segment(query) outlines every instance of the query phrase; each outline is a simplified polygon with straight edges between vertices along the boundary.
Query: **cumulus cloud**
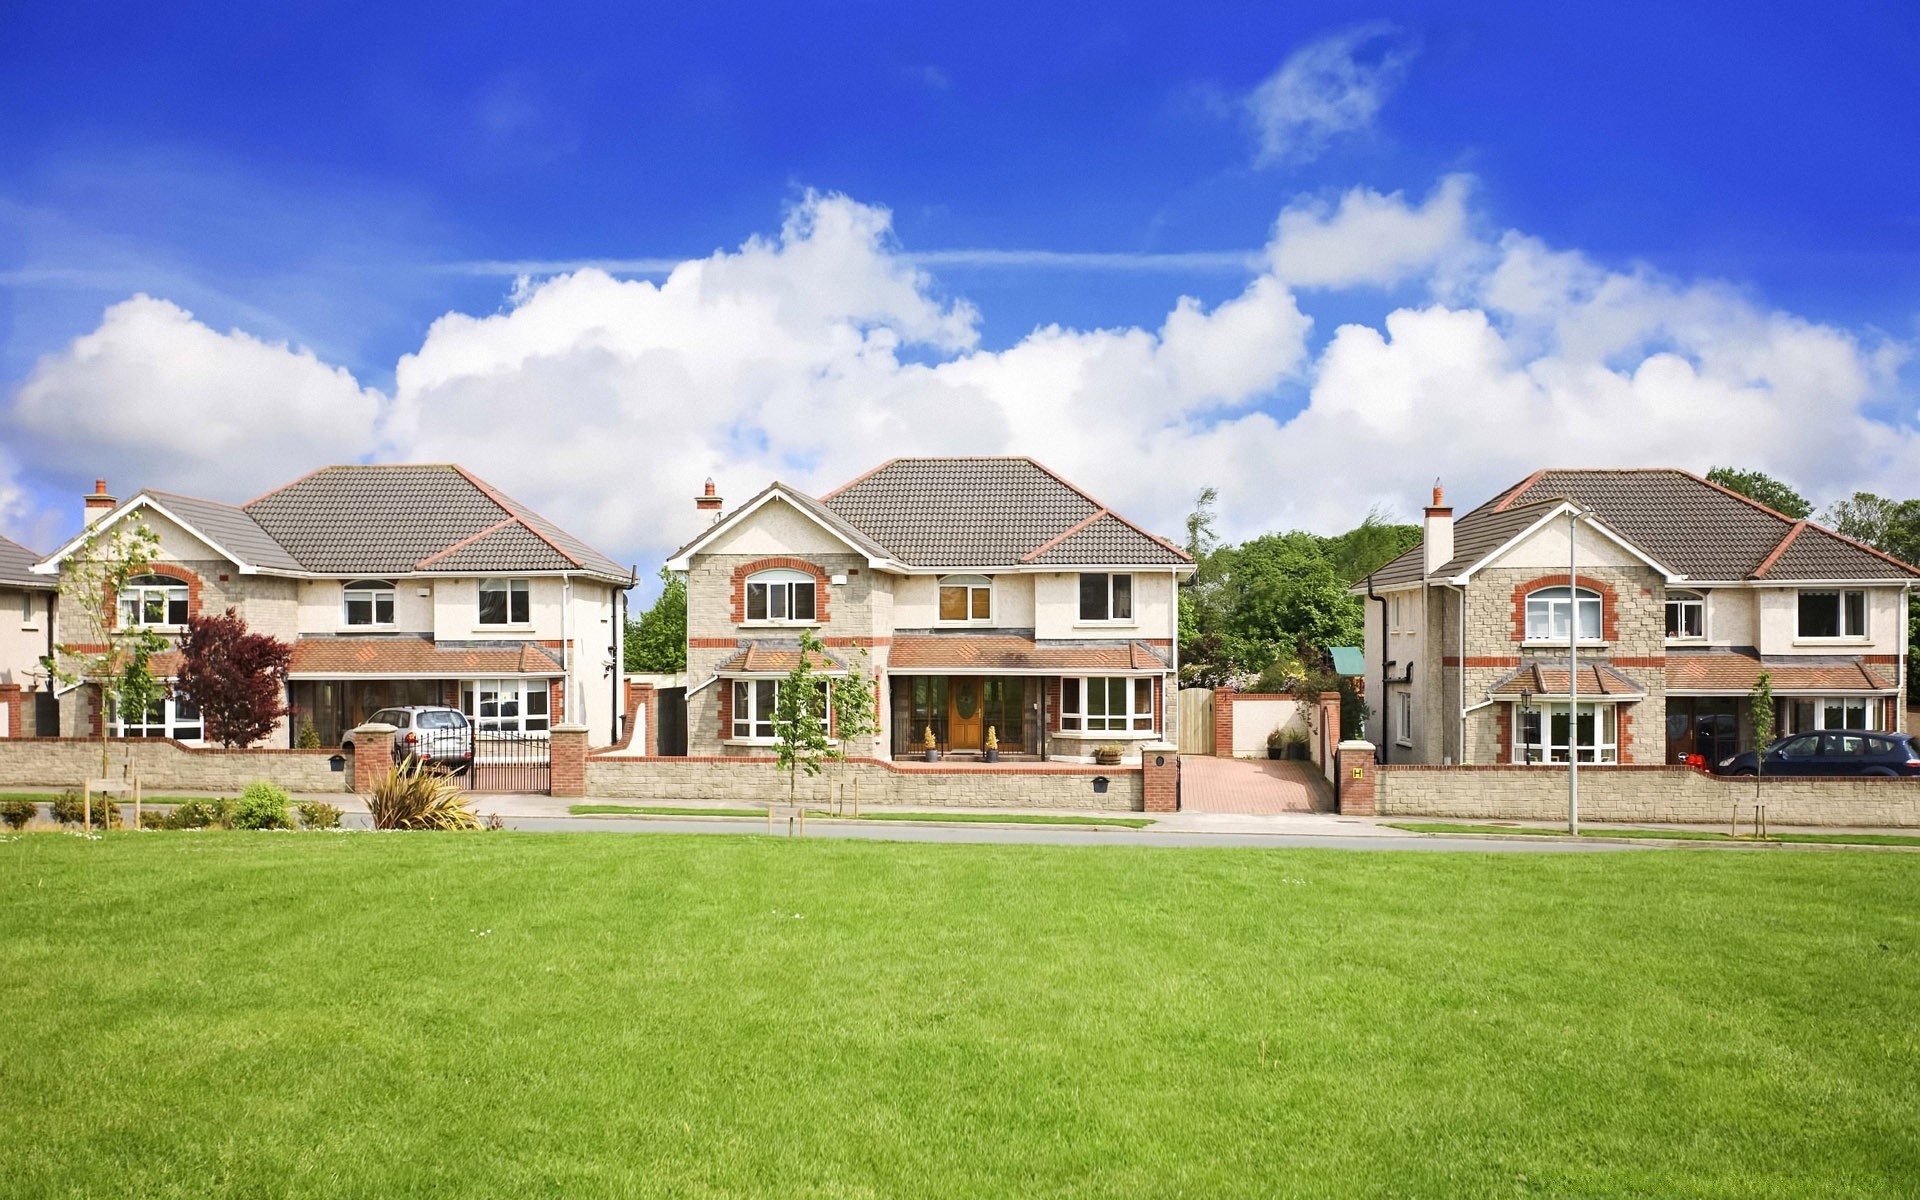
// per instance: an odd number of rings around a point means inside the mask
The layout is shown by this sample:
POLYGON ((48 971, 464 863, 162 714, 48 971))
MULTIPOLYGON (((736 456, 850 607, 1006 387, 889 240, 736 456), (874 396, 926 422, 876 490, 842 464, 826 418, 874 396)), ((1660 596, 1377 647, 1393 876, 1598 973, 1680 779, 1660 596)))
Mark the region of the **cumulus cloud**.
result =
POLYGON ((346 370, 322 363, 307 350, 261 340, 241 331, 216 332, 173 303, 141 294, 107 308, 99 327, 39 361, 17 393, 6 423, 28 445, 36 467, 77 478, 104 475, 129 487, 144 485, 222 495, 262 490, 317 462, 353 460, 373 449, 382 400, 377 392, 360 386, 346 370))
POLYGON ((1369 127, 1388 98, 1400 85, 1417 48, 1404 32, 1387 23, 1368 23, 1316 41, 1296 51, 1247 95, 1243 104, 1257 135, 1256 165, 1266 166, 1306 161, 1318 156, 1336 137, 1369 127))
POLYGON ((1332 206, 1291 206, 1241 291, 1216 305, 1174 296, 1158 324, 1097 329, 1044 326, 1005 348, 981 347, 978 314, 895 244, 886 210, 834 195, 801 198, 777 235, 677 266, 658 283, 585 270, 524 282, 499 313, 443 315, 398 367, 390 400, 298 350, 211 331, 165 302, 139 298, 112 309, 102 327, 41 364, 15 401, 14 422, 37 457, 43 449, 89 478, 104 455, 155 456, 137 475, 160 484, 237 498, 323 462, 358 457, 461 461, 620 557, 654 563, 695 529, 691 496, 709 475, 737 502, 775 478, 822 491, 895 454, 1032 453, 1151 527, 1172 534, 1201 486, 1219 487, 1226 532, 1237 537, 1276 527, 1347 528, 1376 503, 1411 514, 1436 474, 1467 505, 1545 465, 1709 465, 1726 461, 1783 475, 1823 500, 1861 486, 1907 494, 1920 468, 1915 430, 1872 417, 1893 394, 1901 345, 1770 309, 1723 283, 1674 280, 1647 266, 1611 267, 1520 233, 1477 234, 1468 180, 1446 178, 1423 200, 1356 190, 1332 206), (1311 297, 1343 288, 1342 312, 1384 284, 1419 292, 1374 320, 1335 328, 1314 353, 1311 297))

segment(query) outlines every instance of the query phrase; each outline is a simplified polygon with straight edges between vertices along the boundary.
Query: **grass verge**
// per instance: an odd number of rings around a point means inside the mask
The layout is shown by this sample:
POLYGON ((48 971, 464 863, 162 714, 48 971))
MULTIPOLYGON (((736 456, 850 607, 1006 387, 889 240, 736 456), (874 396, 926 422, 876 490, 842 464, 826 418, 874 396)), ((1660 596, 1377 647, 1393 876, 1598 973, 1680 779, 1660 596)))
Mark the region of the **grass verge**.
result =
POLYGON ((1135 829, 1147 827, 1155 823, 1153 818, 1128 818, 1074 815, 1056 815, 1025 813, 962 813, 895 811, 874 811, 860 814, 861 820, 957 823, 1073 825, 1084 826, 1109 826, 1135 829))
POLYGON ((748 817, 765 819, 768 810, 761 808, 718 808, 659 806, 645 806, 614 804, 572 804, 568 810, 571 815, 632 815, 667 816, 748 817))
MULTIPOLYGON (((1582 837, 1732 842, 1743 844, 1787 843, 1810 844, 1920 846, 1920 835, 1861 833, 1779 833, 1760 839, 1744 835, 1737 838, 1718 832, 1684 829, 1665 830, 1641 828, 1581 829, 1582 837)), ((1389 827, 1421 833, 1473 835, 1479 834, 1568 836, 1564 829, 1509 825, 1427 822, 1388 822, 1389 827)))

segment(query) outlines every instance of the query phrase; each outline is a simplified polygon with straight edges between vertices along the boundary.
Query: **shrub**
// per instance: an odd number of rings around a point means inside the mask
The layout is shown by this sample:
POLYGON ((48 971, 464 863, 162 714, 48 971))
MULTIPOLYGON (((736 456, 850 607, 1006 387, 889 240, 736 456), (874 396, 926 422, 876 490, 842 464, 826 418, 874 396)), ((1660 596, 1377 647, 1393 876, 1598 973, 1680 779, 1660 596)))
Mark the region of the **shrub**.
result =
MULTIPOLYGON (((50 808, 54 820, 62 823, 81 824, 86 814, 86 803, 81 792, 71 789, 64 792, 51 803, 50 808)), ((112 828, 122 824, 119 803, 111 796, 96 795, 91 798, 91 824, 97 828, 112 828)))
POLYGON ((311 719, 307 718, 302 721, 297 736, 296 746, 300 749, 318 749, 322 747, 322 742, 311 719))
POLYGON ((241 829, 290 829, 294 826, 288 812, 289 796, 285 789, 269 782, 258 781, 248 784, 233 811, 232 825, 241 829))
POLYGON ((339 807, 325 801, 309 800, 297 804, 297 810, 302 826, 308 829, 328 829, 340 827, 342 811, 339 807))
POLYGON ((21 829, 37 817, 38 807, 37 802, 21 797, 16 797, 0 802, 0 819, 9 829, 21 829))
POLYGON ((368 800, 375 830, 466 830, 481 828, 480 818, 466 805, 466 797, 457 781, 445 771, 414 760, 394 767, 376 783, 368 800))
POLYGON ((171 819, 171 815, 153 807, 145 807, 141 810, 139 825, 141 829, 160 830, 175 828, 171 819))
POLYGON ((233 805, 230 800, 221 799, 211 801, 189 800, 176 805, 168 819, 166 828, 179 829, 199 829, 217 826, 230 829, 233 818, 233 805))

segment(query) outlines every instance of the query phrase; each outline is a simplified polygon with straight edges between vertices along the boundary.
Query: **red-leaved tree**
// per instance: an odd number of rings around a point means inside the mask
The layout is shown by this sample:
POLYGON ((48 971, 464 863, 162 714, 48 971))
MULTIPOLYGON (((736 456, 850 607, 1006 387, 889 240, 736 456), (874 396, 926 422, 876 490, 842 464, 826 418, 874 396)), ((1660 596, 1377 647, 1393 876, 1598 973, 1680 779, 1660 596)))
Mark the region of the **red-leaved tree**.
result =
POLYGON ((252 633, 233 607, 220 616, 190 618, 180 650, 183 659, 177 672, 175 691, 199 707, 207 739, 229 747, 245 747, 263 739, 289 710, 285 703, 285 685, 293 647, 268 635, 252 633))

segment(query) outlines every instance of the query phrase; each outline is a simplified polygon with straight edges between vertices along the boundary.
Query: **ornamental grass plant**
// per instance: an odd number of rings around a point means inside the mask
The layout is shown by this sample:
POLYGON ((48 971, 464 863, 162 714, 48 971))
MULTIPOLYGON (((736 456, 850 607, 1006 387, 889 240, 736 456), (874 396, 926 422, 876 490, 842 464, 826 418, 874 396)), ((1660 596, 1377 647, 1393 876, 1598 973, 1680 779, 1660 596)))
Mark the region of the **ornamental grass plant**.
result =
POLYGON ((393 767, 374 787, 367 800, 375 830, 465 830, 482 828, 482 822, 467 804, 466 794, 457 780, 445 770, 414 760, 393 767))

